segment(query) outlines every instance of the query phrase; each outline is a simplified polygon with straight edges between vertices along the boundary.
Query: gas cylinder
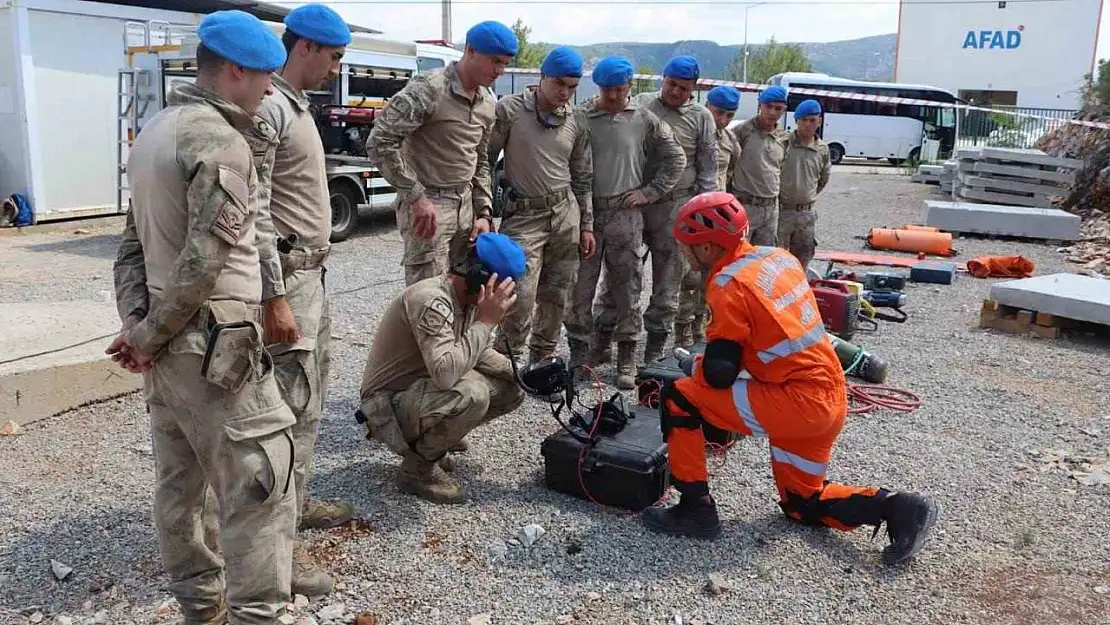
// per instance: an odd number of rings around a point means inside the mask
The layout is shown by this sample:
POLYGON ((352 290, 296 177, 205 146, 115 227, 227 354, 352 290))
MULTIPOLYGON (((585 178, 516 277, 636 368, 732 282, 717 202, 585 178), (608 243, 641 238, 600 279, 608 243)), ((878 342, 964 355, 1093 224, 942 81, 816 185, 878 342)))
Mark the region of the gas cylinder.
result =
POLYGON ((887 363, 882 359, 868 352, 864 348, 828 333, 829 339, 841 363, 842 367, 848 375, 860 378, 871 383, 880 384, 884 382, 887 374, 887 363))

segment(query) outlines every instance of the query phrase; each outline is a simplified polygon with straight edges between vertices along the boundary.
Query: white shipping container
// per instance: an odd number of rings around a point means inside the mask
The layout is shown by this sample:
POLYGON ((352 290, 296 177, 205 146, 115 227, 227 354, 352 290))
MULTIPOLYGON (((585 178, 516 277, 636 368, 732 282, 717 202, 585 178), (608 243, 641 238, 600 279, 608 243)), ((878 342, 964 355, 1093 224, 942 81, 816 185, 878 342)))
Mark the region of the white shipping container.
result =
POLYGON ((0 3, 0 41, 11 43, 0 47, 0 199, 15 193, 23 194, 31 205, 35 222, 117 213, 117 146, 120 70, 126 67, 125 30, 128 21, 152 21, 195 27, 202 16, 197 14, 73 0, 21 0, 18 4, 0 3))

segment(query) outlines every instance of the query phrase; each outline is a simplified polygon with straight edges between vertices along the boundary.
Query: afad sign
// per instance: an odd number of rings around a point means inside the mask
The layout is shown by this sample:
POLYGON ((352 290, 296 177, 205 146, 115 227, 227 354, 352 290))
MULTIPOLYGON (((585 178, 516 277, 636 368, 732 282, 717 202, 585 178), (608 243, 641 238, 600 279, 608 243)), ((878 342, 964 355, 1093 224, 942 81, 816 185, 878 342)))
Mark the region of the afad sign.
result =
POLYGON ((1015 49, 1021 46, 1024 25, 1019 25, 1015 30, 969 30, 966 35, 962 47, 964 49, 1015 49))

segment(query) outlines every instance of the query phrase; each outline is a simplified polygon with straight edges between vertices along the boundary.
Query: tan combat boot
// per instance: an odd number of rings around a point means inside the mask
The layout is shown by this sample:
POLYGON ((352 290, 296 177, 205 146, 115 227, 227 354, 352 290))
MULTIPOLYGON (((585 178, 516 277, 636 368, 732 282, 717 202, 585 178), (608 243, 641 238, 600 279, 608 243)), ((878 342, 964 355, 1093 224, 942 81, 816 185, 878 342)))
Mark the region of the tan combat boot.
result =
POLYGON ((705 342, 706 337, 705 332, 706 332, 705 315, 695 315, 693 322, 692 333, 693 344, 705 342))
POLYGON ((465 499, 461 487, 449 477, 439 463, 430 463, 412 453, 404 458, 401 464, 397 479, 398 488, 402 492, 414 495, 435 503, 444 504, 453 504, 462 503, 465 499))
POLYGON ((227 605, 221 600, 220 605, 201 609, 190 609, 185 606, 180 607, 185 623, 203 625, 226 625, 228 622, 228 612, 227 605))
POLYGON ((662 358, 663 350, 667 341, 668 333, 664 332, 649 332, 648 334, 644 352, 644 360, 645 364, 654 362, 662 358))
POLYGON ((310 597, 317 597, 327 595, 332 591, 334 583, 330 575, 315 563, 308 551, 304 541, 296 540, 294 544, 293 557, 292 592, 310 597))
POLYGON ((635 363, 635 357, 636 341, 622 341, 618 343, 618 360, 617 369, 616 386, 621 389, 626 390, 635 388, 635 376, 636 372, 635 363))
POLYGON ((677 322, 674 325, 675 346, 688 349, 693 346, 694 342, 693 333, 693 329, 689 323, 677 322))
POLYGON ((313 529, 328 529, 347 523, 352 518, 354 510, 351 504, 341 501, 330 501, 315 499, 306 496, 302 509, 301 518, 298 530, 313 529))
POLYGON ((605 364, 612 362, 612 332, 596 332, 589 359, 589 364, 593 366, 605 364))

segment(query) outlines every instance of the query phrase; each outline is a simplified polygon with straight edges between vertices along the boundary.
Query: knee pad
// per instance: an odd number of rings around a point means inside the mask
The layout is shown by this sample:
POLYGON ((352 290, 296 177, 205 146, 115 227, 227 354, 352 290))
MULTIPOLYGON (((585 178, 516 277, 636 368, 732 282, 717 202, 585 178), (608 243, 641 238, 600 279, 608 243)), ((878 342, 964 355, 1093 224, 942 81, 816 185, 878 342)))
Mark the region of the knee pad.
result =
POLYGON ((660 396, 660 423, 664 441, 668 440, 671 429, 678 427, 688 429, 698 429, 703 427, 704 422, 699 411, 674 386, 670 381, 664 383, 660 396), (670 408, 670 402, 687 414, 677 413, 670 408))

